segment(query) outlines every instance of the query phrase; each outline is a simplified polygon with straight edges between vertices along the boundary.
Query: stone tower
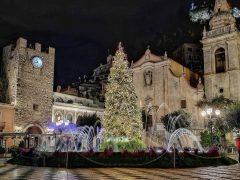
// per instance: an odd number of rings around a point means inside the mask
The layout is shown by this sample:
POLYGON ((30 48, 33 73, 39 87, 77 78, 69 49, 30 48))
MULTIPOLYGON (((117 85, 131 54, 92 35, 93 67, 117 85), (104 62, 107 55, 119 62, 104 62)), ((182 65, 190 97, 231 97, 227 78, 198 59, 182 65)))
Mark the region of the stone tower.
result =
POLYGON ((15 126, 18 130, 25 131, 32 126, 38 127, 43 132, 43 126, 44 122, 51 120, 52 111, 53 87, 54 69, 55 53, 55 49, 50 47, 48 48, 48 52, 43 52, 41 48, 41 44, 36 43, 34 48, 29 44, 27 44, 27 40, 20 38, 17 41, 16 45, 12 45, 6 46, 3 50, 3 61, 5 64, 7 74, 8 82, 8 95, 11 103, 15 108, 15 118, 14 122, 15 126))
POLYGON ((204 58, 204 70, 205 88, 205 92, 206 98, 211 99, 215 97, 223 95, 224 97, 236 100, 240 100, 240 34, 237 28, 235 19, 231 13, 231 8, 227 1, 228 0, 215 0, 214 14, 209 23, 209 30, 204 29, 202 42, 203 46, 204 58))

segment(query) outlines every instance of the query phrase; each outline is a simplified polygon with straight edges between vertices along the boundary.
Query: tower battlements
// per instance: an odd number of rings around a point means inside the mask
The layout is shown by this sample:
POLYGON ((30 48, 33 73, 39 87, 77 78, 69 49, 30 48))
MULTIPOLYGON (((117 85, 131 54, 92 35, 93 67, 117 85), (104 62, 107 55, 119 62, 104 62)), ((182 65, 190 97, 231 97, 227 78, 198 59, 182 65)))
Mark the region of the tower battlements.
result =
POLYGON ((53 55, 55 54, 55 48, 51 47, 48 47, 47 51, 43 51, 42 46, 43 45, 39 43, 35 43, 33 48, 31 44, 27 42, 27 40, 21 37, 19 38, 18 39, 16 43, 16 47, 22 49, 20 48, 25 48, 34 49, 36 51, 43 53, 45 53, 53 55))

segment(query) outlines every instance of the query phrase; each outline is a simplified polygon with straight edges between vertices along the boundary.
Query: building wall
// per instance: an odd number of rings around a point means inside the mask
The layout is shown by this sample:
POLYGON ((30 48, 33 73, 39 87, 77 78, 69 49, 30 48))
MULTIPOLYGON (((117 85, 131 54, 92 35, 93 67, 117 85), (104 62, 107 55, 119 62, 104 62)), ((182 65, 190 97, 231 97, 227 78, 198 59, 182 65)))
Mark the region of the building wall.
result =
POLYGON ((185 43, 184 43, 173 52, 173 58, 182 64, 190 68, 192 71, 197 72, 202 72, 203 70, 203 56, 202 49, 200 45, 201 44, 185 43))
POLYGON ((79 116, 95 114, 101 119, 103 115, 104 109, 103 107, 98 104, 95 104, 93 100, 88 99, 70 95, 57 92, 55 92, 54 95, 54 103, 52 111, 52 121, 55 122, 62 120, 64 121, 67 120, 71 121, 72 123, 76 123, 79 116))
POLYGON ((10 104, 14 105, 16 104, 17 88, 17 80, 19 65, 19 63, 16 52, 12 50, 15 48, 14 45, 10 45, 3 48, 3 63, 5 64, 5 68, 6 76, 8 80, 8 94, 5 95, 9 97, 10 104))
POLYGON ((104 109, 100 108, 95 108, 71 104, 63 103, 59 103, 55 102, 53 106, 52 117, 53 122, 56 122, 60 120, 64 120, 62 121, 69 120, 69 121, 71 120, 67 118, 69 117, 72 116, 72 123, 76 123, 79 117, 80 115, 80 117, 84 115, 91 115, 95 114, 102 119, 103 115, 104 109), (60 119, 57 118, 60 117, 60 119))
MULTIPOLYGON (((13 132, 14 128, 14 121, 15 111, 13 106, 11 105, 4 104, 0 103, 0 124, 3 123, 5 124, 5 127, 2 132, 6 133, 10 133, 13 132)), ((6 142, 7 143, 7 147, 9 147, 13 145, 13 142, 11 138, 8 138, 6 142)))
POLYGON ((177 63, 169 59, 153 63, 148 61, 140 66, 132 68, 133 76, 133 80, 136 91, 138 98, 140 108, 146 108, 150 103, 153 108, 153 120, 155 125, 159 124, 162 116, 174 111, 184 108, 193 115, 193 124, 195 129, 203 129, 203 120, 199 115, 200 113, 198 107, 196 106, 198 101, 203 97, 203 89, 193 88, 190 84, 190 77, 192 73, 187 69, 185 69, 177 63), (152 82, 150 85, 146 85, 145 78, 145 72, 152 71, 152 82), (181 106, 181 101, 186 101, 186 108, 181 106))
POLYGON ((6 64, 7 71, 7 76, 9 80, 9 94, 11 102, 15 108, 15 125, 23 128, 32 123, 35 124, 42 124, 47 121, 51 120, 52 113, 53 97, 53 87, 54 69, 55 53, 55 49, 50 47, 48 48, 48 52, 43 52, 41 49, 41 44, 37 43, 35 44, 35 48, 28 48, 27 39, 19 38, 15 46, 8 46, 4 48, 3 55, 3 60, 6 64), (32 60, 32 56, 39 56, 43 58, 43 67, 38 69, 33 67, 32 60))

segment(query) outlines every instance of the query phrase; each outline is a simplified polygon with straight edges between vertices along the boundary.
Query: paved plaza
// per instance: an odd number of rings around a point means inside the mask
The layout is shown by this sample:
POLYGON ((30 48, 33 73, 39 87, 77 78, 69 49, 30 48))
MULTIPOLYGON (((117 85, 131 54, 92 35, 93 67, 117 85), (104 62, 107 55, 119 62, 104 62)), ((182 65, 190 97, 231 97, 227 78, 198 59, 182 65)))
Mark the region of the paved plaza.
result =
POLYGON ((115 180, 119 179, 128 179, 126 180, 137 179, 139 180, 144 179, 184 179, 188 180, 197 179, 231 179, 240 180, 240 166, 236 165, 231 166, 211 167, 200 168, 182 169, 156 169, 134 168, 103 168, 81 169, 73 169, 51 168, 47 168, 31 167, 12 165, 8 165, 0 168, 0 180, 11 179, 26 179, 39 180, 37 179, 46 180, 54 179, 59 180, 78 180, 76 179, 87 180, 89 179, 94 180, 111 179, 115 180))

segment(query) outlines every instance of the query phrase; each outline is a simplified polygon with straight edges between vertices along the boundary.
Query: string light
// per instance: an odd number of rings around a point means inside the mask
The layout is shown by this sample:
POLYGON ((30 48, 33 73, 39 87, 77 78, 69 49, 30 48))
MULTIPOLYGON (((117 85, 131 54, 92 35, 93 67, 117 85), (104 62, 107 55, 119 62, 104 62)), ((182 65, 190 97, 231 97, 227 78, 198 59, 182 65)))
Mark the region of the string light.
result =
POLYGON ((128 139, 135 139, 133 138, 141 139, 142 128, 141 113, 140 109, 137 105, 137 98, 136 94, 134 90, 133 80, 130 72, 128 68, 128 63, 126 54, 124 52, 124 48, 120 42, 114 58, 114 62, 109 74, 107 88, 105 96, 106 100, 105 105, 106 106, 104 114, 103 122, 103 126, 105 130, 106 139, 113 137, 116 139, 120 137, 122 140, 124 136, 128 139))

